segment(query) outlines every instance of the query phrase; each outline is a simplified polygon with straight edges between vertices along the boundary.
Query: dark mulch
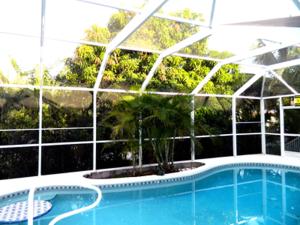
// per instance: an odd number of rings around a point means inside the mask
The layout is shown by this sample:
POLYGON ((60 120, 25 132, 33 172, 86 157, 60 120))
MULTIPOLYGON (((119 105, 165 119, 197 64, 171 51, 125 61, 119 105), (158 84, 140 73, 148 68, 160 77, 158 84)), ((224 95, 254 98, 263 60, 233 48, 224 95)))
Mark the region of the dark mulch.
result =
POLYGON ((104 179, 117 178, 130 177, 134 177, 152 175, 162 175, 176 172, 189 170, 197 168, 206 164, 199 162, 185 162, 183 163, 176 163, 171 169, 167 171, 163 171, 156 166, 146 166, 141 168, 137 168, 133 169, 133 168, 128 169, 128 168, 124 169, 120 168, 114 170, 93 172, 85 175, 84 176, 84 177, 92 179, 104 179))

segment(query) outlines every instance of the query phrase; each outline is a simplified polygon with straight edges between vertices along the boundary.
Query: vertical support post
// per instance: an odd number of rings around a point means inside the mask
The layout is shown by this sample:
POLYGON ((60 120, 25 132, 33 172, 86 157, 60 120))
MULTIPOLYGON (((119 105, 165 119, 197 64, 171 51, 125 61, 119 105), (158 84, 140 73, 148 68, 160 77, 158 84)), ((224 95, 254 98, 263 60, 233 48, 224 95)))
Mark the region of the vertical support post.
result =
POLYGON ((140 169, 142 166, 143 155, 142 140, 142 112, 140 112, 139 119, 139 160, 138 158, 139 162, 138 161, 139 165, 140 169))
POLYGON ((45 17, 45 10, 46 4, 45 0, 42 0, 41 11, 41 23, 40 42, 40 54, 39 71, 40 75, 39 80, 40 80, 39 93, 39 125, 38 152, 38 176, 42 176, 42 132, 43 122, 42 124, 43 118, 42 114, 43 112, 43 64, 43 57, 44 41, 44 37, 45 17))
POLYGON ((96 144, 97 138, 97 90, 94 89, 93 94, 93 170, 95 171, 97 168, 96 162, 97 152, 97 142, 96 144))
POLYGON ((191 105, 191 115, 190 113, 191 119, 191 128, 190 132, 191 140, 191 160, 194 161, 195 159, 195 127, 194 129, 195 123, 195 96, 192 96, 191 105))
POLYGON ((236 157, 237 155, 237 134, 236 129, 237 131, 236 126, 236 99, 234 96, 232 99, 232 127, 233 143, 233 156, 236 157))
POLYGON ((209 26, 212 27, 214 18, 216 4, 216 0, 213 0, 212 2, 211 11, 209 23, 209 26))
POLYGON ((42 129, 43 125, 42 124, 43 116, 42 118, 43 109, 42 111, 43 103, 43 91, 42 87, 40 87, 39 96, 39 136, 38 157, 38 176, 41 176, 42 174, 42 129))
POLYGON ((285 146, 284 129, 284 112, 282 100, 282 97, 279 98, 280 104, 280 142, 281 156, 285 156, 285 146))
MULTIPOLYGON (((42 131, 43 123, 42 125, 43 117, 42 115, 43 111, 43 90, 42 85, 40 85, 39 94, 39 127, 38 146, 38 176, 41 176, 42 174, 42 131)), ((40 66, 40 71, 42 68, 42 66, 40 66)), ((42 71, 39 72, 42 73, 42 71)), ((39 81, 42 82, 42 81, 43 80, 39 81)))
POLYGON ((264 100, 265 99, 261 98, 260 103, 260 112, 261 128, 261 142, 262 154, 266 155, 266 137, 265 132, 266 134, 265 129, 265 107, 264 100))

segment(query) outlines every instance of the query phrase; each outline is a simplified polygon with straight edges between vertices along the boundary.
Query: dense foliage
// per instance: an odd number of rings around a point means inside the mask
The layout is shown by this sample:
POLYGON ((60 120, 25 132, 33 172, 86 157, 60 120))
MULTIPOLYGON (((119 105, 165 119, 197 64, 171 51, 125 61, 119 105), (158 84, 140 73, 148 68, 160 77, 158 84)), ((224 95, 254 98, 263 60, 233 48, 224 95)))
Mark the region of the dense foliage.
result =
POLYGON ((142 144, 150 143, 155 160, 158 164, 159 172, 161 174, 174 169, 173 162, 174 162, 175 138, 180 136, 189 135, 191 127, 192 127, 190 118, 191 108, 191 97, 187 96, 177 96, 171 97, 167 96, 151 95, 144 94, 139 96, 127 96, 122 99, 118 103, 107 116, 108 123, 112 128, 112 133, 113 137, 118 136, 125 137, 129 140, 126 145, 128 150, 130 151, 134 167, 136 164, 138 153, 138 139, 142 137, 142 144))
MULTIPOLYGON (((144 136, 150 139, 158 163, 167 166, 169 161, 173 161, 175 145, 175 136, 186 134, 187 123, 186 116, 189 112, 188 103, 177 97, 142 96, 136 95, 127 96, 123 94, 99 92, 97 99, 97 140, 120 139, 136 140, 140 113, 135 113, 141 109, 143 116, 142 123, 144 136), (168 136, 174 140, 163 143, 169 148, 159 149, 156 140, 165 141, 168 136), (143 101, 144 105, 134 105, 138 99, 143 101), (127 116, 131 113, 134 117, 127 116), (170 150, 169 154, 164 154, 170 150)), ((88 91, 43 90, 43 128, 92 127, 92 93, 88 91)), ((167 91, 174 91, 186 93, 190 93, 215 65, 216 62, 176 56, 168 56, 162 62, 146 90, 167 91)), ((131 89, 138 90, 159 55, 145 52, 116 49, 110 55, 100 88, 131 89)), ((75 50, 73 56, 65 59, 63 68, 56 74, 51 74, 51 68, 44 68, 44 85, 55 86, 68 86, 93 87, 106 49, 102 46, 80 45, 75 50)), ((1 124, 1 129, 32 128, 38 128, 39 96, 39 90, 9 88, 1 90, 0 96, 1 124)), ((171 46, 198 31, 199 27, 157 18, 152 18, 125 41, 122 46, 137 46, 147 49, 164 49, 171 46)), ((195 127, 196 135, 208 134, 231 133, 231 101, 223 98, 195 98, 195 127)), ((91 169, 92 157, 91 145, 72 145, 61 147, 43 147, 43 174, 78 170, 91 169)), ((126 165, 128 161, 132 160, 136 161, 137 146, 135 140, 129 145, 124 141, 120 141, 113 147, 109 144, 97 144, 97 158, 98 168, 126 165), (128 151, 133 153, 129 158, 128 151)), ((247 75, 240 73, 238 66, 229 64, 222 67, 202 90, 206 93, 231 94, 248 79, 247 75)), ((113 16, 106 28, 95 25, 86 30, 86 40, 106 43, 114 37, 128 22, 135 15, 125 12, 119 12, 113 16)), ((32 157, 32 152, 18 151, 8 160, 6 151, 1 151, 0 178, 23 176, 20 172, 18 165, 23 158, 23 166, 32 159, 33 165, 37 165, 37 157, 32 157)), ((88 141, 94 140, 90 128, 70 130, 44 130, 42 134, 43 143, 57 142, 88 141)), ((19 131, 1 132, 1 144, 15 144, 38 143, 38 131, 19 131)), ((11 61, 17 74, 16 79, 21 83, 36 85, 40 84, 38 69, 22 72, 16 62, 11 61)), ((206 40, 195 44, 183 50, 188 53, 208 54, 206 40)), ((180 12, 183 16, 201 19, 200 15, 185 10, 180 12)), ((36 175, 36 167, 32 166, 27 175, 36 175)), ((4 75, 0 73, 2 82, 7 82, 4 75)), ((230 55, 228 53, 217 53, 212 54, 230 55)), ((151 161, 145 157, 143 161, 151 161)), ((227 150, 223 155, 229 154, 227 150)))

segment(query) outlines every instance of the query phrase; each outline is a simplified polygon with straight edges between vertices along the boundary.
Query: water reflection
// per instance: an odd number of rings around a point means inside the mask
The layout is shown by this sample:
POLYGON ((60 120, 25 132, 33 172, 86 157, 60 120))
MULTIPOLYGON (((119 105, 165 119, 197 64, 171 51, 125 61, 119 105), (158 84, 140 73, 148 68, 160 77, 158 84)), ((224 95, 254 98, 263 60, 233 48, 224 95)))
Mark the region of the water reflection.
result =
MULTIPOLYGON (((250 168, 240 169, 236 168, 215 172, 192 182, 185 182, 175 185, 166 184, 158 186, 140 188, 136 187, 132 187, 126 190, 113 188, 114 189, 104 191, 103 198, 98 207, 85 213, 68 218, 59 223, 61 225, 90 225, 154 225, 236 225, 240 224, 251 225, 298 225, 300 216, 300 174, 294 172, 276 168, 272 169, 250 168)), ((71 204, 74 199, 69 199, 62 196, 55 200, 57 205, 64 204, 70 208, 71 204)), ((59 207, 54 208, 51 214, 59 214, 59 207)), ((76 198, 76 205, 87 200, 76 198)), ((38 223, 41 225, 48 223, 41 218, 38 223)))
POLYGON ((300 174, 295 172, 278 169, 268 169, 254 168, 240 169, 239 168, 214 173, 204 178, 188 183, 161 188, 156 188, 118 193, 108 193, 104 194, 104 200, 96 212, 96 217, 95 224, 129 224, 150 225, 155 224, 174 225, 178 224, 183 225, 226 225, 240 224, 251 225, 275 225, 273 224, 297 225, 299 220, 300 212, 300 174))
POLYGON ((295 225, 299 224, 300 208, 299 204, 300 200, 300 174, 295 172, 278 169, 260 169, 253 173, 254 169, 249 169, 245 170, 241 169, 234 169, 234 175, 237 182, 234 182, 234 198, 236 213, 236 220, 235 224, 249 224, 253 225, 264 224, 278 224, 295 225), (252 174, 256 174, 255 178, 252 174), (247 173, 251 174, 249 177, 247 173))

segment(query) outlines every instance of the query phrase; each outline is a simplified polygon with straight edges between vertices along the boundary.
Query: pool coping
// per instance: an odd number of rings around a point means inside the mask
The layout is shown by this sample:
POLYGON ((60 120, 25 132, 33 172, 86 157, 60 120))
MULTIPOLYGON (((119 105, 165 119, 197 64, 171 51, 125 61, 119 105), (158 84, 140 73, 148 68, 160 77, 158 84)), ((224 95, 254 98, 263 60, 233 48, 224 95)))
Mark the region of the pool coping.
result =
POLYGON ((174 182, 189 180, 194 178, 206 171, 208 171, 222 167, 231 166, 237 164, 247 164, 250 166, 268 166, 266 165, 277 166, 275 165, 290 167, 290 169, 300 169, 300 158, 285 156, 286 157, 258 154, 260 155, 248 155, 233 157, 226 157, 195 160, 206 164, 196 169, 183 171, 180 172, 167 174, 163 176, 153 175, 137 177, 106 179, 92 179, 83 177, 83 175, 89 173, 89 171, 62 174, 48 175, 37 177, 20 178, 7 180, 0 180, 0 201, 11 197, 26 194, 28 189, 34 184, 40 183, 44 186, 49 184, 49 188, 41 188, 40 191, 66 189, 81 189, 77 186, 52 186, 56 181, 58 184, 67 183, 82 183, 88 183, 99 187, 103 189, 109 189, 127 187, 132 187, 143 186, 174 182))

